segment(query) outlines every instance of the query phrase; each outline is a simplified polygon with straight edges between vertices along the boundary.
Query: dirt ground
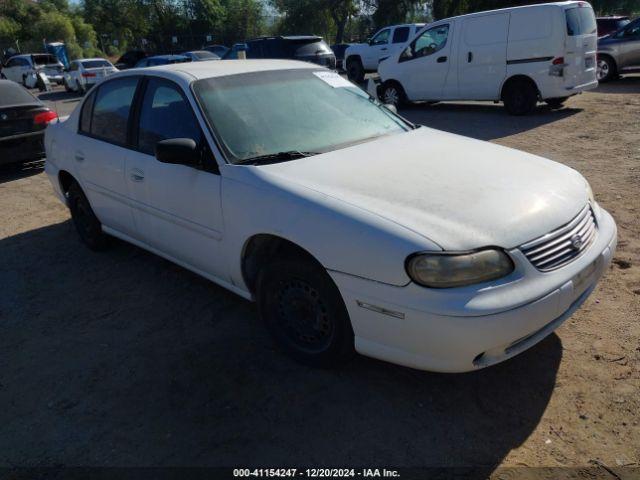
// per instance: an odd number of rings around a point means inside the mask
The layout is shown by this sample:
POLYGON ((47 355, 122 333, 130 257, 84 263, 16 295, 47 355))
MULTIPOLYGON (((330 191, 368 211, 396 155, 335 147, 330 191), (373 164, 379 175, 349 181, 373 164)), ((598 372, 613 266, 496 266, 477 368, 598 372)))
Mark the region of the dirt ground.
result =
MULTIPOLYGON (((474 103, 415 106, 400 112, 415 122, 543 155, 578 169, 590 181, 598 201, 613 214, 619 226, 619 244, 613 266, 585 305, 556 332, 531 350, 501 365, 459 376, 420 372, 360 357, 340 371, 313 370, 296 364, 275 351, 251 304, 183 269, 135 247, 117 241, 111 250, 97 255, 81 245, 64 208, 55 198, 39 164, 0 172, 0 466, 94 465, 101 466, 482 466, 491 470, 499 466, 596 466, 605 476, 622 466, 640 467, 640 76, 631 76, 569 100, 565 109, 556 112, 541 106, 532 117, 510 118, 499 105, 474 103)), ((63 93, 48 93, 63 114, 75 106, 75 100, 63 93)))

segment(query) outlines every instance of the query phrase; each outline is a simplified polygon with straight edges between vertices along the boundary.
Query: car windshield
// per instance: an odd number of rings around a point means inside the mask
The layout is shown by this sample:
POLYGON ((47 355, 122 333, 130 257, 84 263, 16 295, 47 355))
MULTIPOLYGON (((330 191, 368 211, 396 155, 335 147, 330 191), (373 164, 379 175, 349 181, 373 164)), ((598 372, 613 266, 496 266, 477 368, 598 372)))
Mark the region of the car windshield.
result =
POLYGON ((203 79, 194 83, 193 90, 211 127, 222 142, 230 161, 237 163, 256 157, 275 155, 281 152, 299 152, 322 153, 385 135, 395 134, 410 130, 410 126, 357 87, 333 72, 327 70, 302 69, 258 72, 203 79))
POLYGON ((89 61, 84 61, 82 62, 82 66, 86 69, 98 68, 111 67, 111 65, 108 61, 104 60, 93 60, 89 61))

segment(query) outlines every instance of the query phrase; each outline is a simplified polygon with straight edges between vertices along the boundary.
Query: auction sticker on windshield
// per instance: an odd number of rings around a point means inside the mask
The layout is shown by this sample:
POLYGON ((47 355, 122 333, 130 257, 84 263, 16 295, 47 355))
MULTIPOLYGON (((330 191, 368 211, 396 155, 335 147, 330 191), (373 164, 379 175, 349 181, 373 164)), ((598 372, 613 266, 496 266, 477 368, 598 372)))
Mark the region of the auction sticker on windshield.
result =
POLYGON ((313 72, 316 76, 334 88, 354 87, 354 84, 353 84, 339 75, 338 73, 329 71, 320 71, 316 72, 313 72))

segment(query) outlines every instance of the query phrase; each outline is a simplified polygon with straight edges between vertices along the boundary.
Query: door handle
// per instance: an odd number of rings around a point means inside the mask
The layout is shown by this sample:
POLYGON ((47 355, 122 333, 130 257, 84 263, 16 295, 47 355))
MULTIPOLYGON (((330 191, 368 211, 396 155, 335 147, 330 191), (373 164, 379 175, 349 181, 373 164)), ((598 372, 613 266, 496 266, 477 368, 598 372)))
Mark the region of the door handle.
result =
POLYGON ((380 51, 387 51, 387 48, 385 47, 380 49, 382 50, 380 51))
POLYGON ((468 63, 472 62, 473 58, 473 54, 472 52, 468 52, 468 63))
POLYGON ((437 58, 437 63, 443 63, 447 61, 447 56, 442 56, 437 58))
POLYGON ((142 170, 136 169, 132 169, 130 173, 130 179, 135 182, 142 182, 144 179, 144 173, 142 170))
POLYGON ((84 154, 81 152, 76 152, 74 157, 77 162, 83 162, 85 159, 84 154))

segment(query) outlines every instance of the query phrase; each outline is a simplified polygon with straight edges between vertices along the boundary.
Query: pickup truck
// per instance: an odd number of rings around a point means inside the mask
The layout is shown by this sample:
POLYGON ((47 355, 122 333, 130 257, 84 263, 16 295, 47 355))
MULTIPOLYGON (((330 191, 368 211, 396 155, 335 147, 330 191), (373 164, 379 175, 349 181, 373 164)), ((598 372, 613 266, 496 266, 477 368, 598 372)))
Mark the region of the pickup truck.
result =
POLYGON ((405 24, 385 27, 378 31, 367 43, 355 44, 351 45, 345 52, 345 65, 348 77, 352 82, 359 83, 363 83, 365 74, 369 72, 376 72, 380 61, 396 52, 409 40, 414 37, 414 35, 426 25, 421 23, 419 24, 405 24))

